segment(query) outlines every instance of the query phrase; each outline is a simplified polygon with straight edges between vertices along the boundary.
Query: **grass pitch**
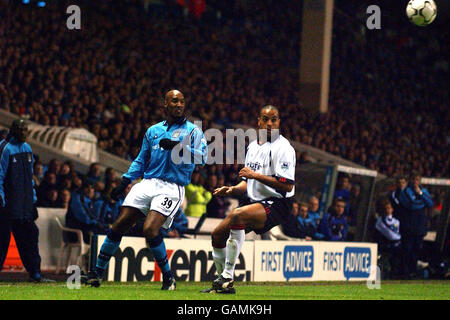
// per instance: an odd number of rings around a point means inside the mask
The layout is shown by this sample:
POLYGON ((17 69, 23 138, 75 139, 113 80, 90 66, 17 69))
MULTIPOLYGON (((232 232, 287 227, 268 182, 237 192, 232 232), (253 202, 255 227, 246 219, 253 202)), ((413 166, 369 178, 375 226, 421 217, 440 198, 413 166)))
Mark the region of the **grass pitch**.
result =
POLYGON ((170 292, 160 290, 161 284, 149 282, 122 283, 106 282, 99 288, 92 288, 81 285, 81 289, 68 289, 65 281, 52 284, 35 284, 24 282, 0 282, 0 300, 450 300, 450 281, 381 281, 381 289, 368 289, 365 283, 344 282, 336 283, 327 282, 305 283, 236 283, 236 295, 211 294, 199 293, 203 289, 209 287, 210 282, 177 282, 177 290, 170 292))

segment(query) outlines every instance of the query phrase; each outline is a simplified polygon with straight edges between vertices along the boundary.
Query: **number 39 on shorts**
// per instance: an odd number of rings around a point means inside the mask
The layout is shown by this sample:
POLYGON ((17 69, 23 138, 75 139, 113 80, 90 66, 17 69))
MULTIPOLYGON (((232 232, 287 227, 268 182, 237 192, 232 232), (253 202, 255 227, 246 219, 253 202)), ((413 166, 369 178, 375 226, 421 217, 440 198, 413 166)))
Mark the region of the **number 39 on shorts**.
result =
POLYGON ((160 204, 163 206, 167 209, 171 209, 170 208, 172 205, 172 200, 171 200, 167 197, 165 197, 163 202, 160 204))

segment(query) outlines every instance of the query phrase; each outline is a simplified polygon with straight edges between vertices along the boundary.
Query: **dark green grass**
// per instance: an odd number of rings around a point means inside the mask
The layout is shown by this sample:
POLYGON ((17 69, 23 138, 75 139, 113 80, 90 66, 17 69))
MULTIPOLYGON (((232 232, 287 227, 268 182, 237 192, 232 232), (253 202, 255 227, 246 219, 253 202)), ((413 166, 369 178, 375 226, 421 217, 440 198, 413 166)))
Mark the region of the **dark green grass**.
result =
POLYGON ((106 282, 99 288, 94 288, 83 286, 79 289, 68 290, 66 283, 61 282, 53 284, 34 284, 23 282, 0 282, 0 300, 7 300, 324 300, 450 300, 450 281, 402 281, 394 282, 381 282, 381 289, 368 289, 365 283, 342 282, 338 283, 305 283, 237 283, 235 295, 205 294, 198 292, 210 285, 209 283, 179 282, 175 292, 160 291, 160 283, 120 283, 106 282))

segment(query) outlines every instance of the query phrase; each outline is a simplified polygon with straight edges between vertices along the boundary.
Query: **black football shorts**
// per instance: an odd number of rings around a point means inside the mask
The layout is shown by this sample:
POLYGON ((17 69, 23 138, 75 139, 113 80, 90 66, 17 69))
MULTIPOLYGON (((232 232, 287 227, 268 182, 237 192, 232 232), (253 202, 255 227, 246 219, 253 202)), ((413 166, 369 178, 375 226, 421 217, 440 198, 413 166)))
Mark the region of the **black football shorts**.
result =
POLYGON ((254 202, 255 203, 260 203, 263 205, 267 215, 267 221, 262 229, 252 230, 258 234, 262 234, 270 230, 274 227, 281 224, 286 221, 287 221, 292 210, 293 202, 293 197, 287 198, 281 198, 271 197, 263 200, 254 202))

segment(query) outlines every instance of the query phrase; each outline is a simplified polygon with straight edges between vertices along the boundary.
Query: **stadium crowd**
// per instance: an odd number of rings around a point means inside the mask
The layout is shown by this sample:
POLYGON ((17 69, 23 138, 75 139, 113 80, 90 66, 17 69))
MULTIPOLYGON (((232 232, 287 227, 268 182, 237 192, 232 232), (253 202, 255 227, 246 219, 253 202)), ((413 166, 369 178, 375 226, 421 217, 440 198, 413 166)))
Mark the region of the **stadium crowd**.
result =
POLYGON ((234 5, 228 9, 234 18, 206 19, 198 22, 177 14, 176 7, 160 16, 141 10, 139 1, 129 1, 113 6, 102 3, 85 3, 97 9, 85 19, 82 32, 69 32, 59 18, 61 7, 55 4, 43 10, 36 8, 25 10, 24 6, 5 5, 6 16, 15 19, 2 19, 1 37, 2 51, 0 63, 0 108, 27 116, 32 120, 45 125, 84 127, 97 136, 101 148, 132 161, 137 154, 141 138, 147 126, 157 122, 164 117, 159 98, 167 88, 177 87, 187 94, 191 115, 202 119, 204 129, 215 123, 226 128, 235 122, 254 126, 256 120, 251 117, 261 105, 270 103, 281 106, 286 137, 319 148, 390 176, 415 170, 425 176, 446 176, 450 161, 442 150, 449 146, 450 138, 444 129, 449 120, 445 102, 446 93, 441 85, 448 75, 448 65, 443 54, 447 48, 445 32, 418 33, 412 38, 408 28, 393 28, 363 35, 351 19, 335 13, 331 73, 330 112, 317 115, 298 111, 302 106, 297 95, 298 63, 300 15, 291 13, 301 5, 287 10, 274 8, 270 14, 262 4, 249 7, 234 5), (37 14, 47 19, 38 19, 33 19, 37 14))
MULTIPOLYGON (((141 0, 118 1, 113 7, 106 2, 80 1, 82 7, 89 8, 90 14, 82 18, 82 31, 67 31, 64 2, 53 3, 44 9, 0 2, 0 108, 24 116, 43 125, 84 127, 98 137, 98 147, 131 161, 137 156, 144 133, 147 127, 165 118, 160 99, 165 90, 175 87, 186 93, 190 115, 201 119, 204 130, 215 125, 225 129, 236 123, 253 126, 257 123, 254 115, 261 106, 269 103, 280 106, 285 137, 316 147, 390 176, 406 174, 414 170, 425 176, 442 177, 448 175, 450 159, 445 152, 450 143, 447 127, 450 121, 446 103, 448 93, 442 85, 448 77, 448 65, 443 52, 448 52, 447 33, 434 29, 426 33, 417 32, 412 36, 409 28, 397 27, 394 19, 389 20, 389 26, 377 32, 367 32, 338 9, 334 15, 329 111, 324 114, 309 113, 303 107, 297 93, 301 18, 301 1, 289 1, 287 6, 277 6, 275 0, 267 1, 211 1, 202 19, 186 17, 177 1, 165 1, 165 9, 161 11, 150 5, 143 10, 141 0)), ((83 180, 92 182, 95 198, 107 198, 109 190, 118 182, 113 169, 101 177, 98 164, 93 164, 87 178, 77 174, 70 162, 61 163, 56 159, 45 165, 36 160, 35 172, 39 206, 68 208, 71 195, 83 186, 83 180)), ((229 204, 227 199, 212 197, 211 192, 216 186, 236 184, 240 164, 208 165, 194 174, 191 185, 186 188, 187 205, 186 214, 197 217, 207 211, 208 216, 223 218, 229 204)), ((308 161, 307 153, 297 153, 298 166, 308 161)))

